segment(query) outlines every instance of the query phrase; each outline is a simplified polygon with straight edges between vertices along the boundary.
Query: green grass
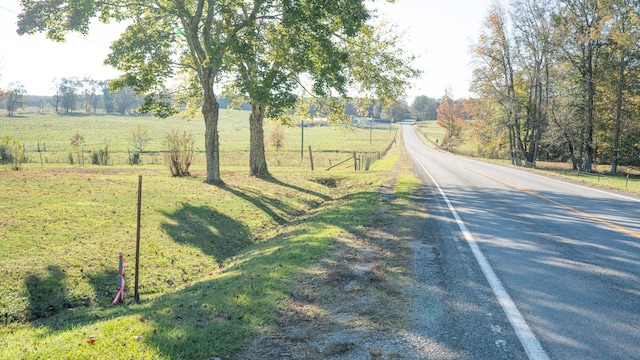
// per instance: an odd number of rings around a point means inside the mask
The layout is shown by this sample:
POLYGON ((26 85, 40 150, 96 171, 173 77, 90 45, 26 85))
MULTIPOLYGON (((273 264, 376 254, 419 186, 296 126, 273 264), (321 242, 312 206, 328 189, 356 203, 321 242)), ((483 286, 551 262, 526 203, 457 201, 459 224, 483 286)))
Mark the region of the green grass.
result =
MULTIPOLYGON (((26 186, 21 189, 22 203, 32 210, 14 211, 4 232, 0 260, 3 277, 1 297, 5 323, 0 329, 1 358, 109 357, 115 347, 119 356, 143 358, 172 357, 191 358, 228 357, 237 352, 250 335, 267 331, 275 324, 278 301, 284 299, 294 278, 305 274, 307 268, 330 247, 335 236, 372 221, 379 195, 371 189, 380 173, 356 176, 341 174, 338 188, 327 188, 313 181, 318 174, 276 174, 277 181, 270 182, 227 174, 227 185, 222 188, 209 187, 196 179, 177 179, 158 174, 145 174, 140 284, 142 304, 110 305, 116 291, 117 253, 122 250, 126 253, 127 300, 132 298, 135 215, 135 175, 123 173, 112 175, 65 172, 43 186, 26 186), (34 206, 24 201, 43 189, 61 193, 34 206), (88 182, 104 195, 99 206, 75 206, 81 203, 91 203, 95 195, 88 182), (88 181, 68 182, 59 180, 76 175, 88 181), (51 216, 44 223, 36 219, 51 216), (93 345, 86 343, 91 338, 96 339, 93 345), (38 232, 42 225, 46 233, 38 232)), ((23 178, 38 174, 27 170, 2 181, 12 187, 24 185, 23 178)))
MULTIPOLYGON (((11 171, 7 166, 0 166, 0 292, 0 359, 71 358, 137 358, 144 359, 233 357, 253 335, 274 330, 281 307, 296 279, 309 275, 310 264, 320 260, 339 234, 357 233, 360 227, 380 220, 376 214, 380 199, 377 189, 381 175, 393 165, 381 160, 367 173, 340 167, 329 172, 281 166, 271 167, 274 179, 264 180, 248 177, 242 167, 223 166, 224 186, 217 187, 203 184, 203 165, 197 164, 194 178, 172 178, 162 166, 84 166, 27 164, 22 171, 11 171), (132 303, 133 292, 137 186, 138 175, 143 175, 140 277, 141 304, 132 303), (117 291, 118 254, 121 250, 125 255, 126 292, 124 305, 111 305, 117 291)), ((383 150, 393 137, 388 130, 379 130, 380 138, 372 145, 368 144, 368 131, 355 130, 336 132, 328 128, 309 128, 304 130, 310 142, 317 138, 326 149, 345 148, 360 151, 383 150)), ((57 119, 70 127, 87 118, 57 119)), ((28 129, 15 125, 14 132, 30 139, 28 129)), ((64 130, 49 132, 52 139, 65 139, 64 130)), ((125 119, 100 117, 100 121, 119 123, 125 119)), ((32 118, 21 125, 27 128, 34 127, 32 118)), ((248 138, 247 130, 235 130, 248 138)), ((175 120, 181 127, 192 125, 175 120)), ((104 126, 105 133, 116 126, 104 126)))
MULTIPOLYGON (((176 116, 166 119, 142 116, 138 117, 107 115, 82 115, 66 116, 49 113, 24 112, 15 117, 0 117, 0 136, 9 135, 12 139, 16 139, 25 145, 29 162, 35 165, 54 165, 69 164, 69 153, 77 160, 77 151, 70 146, 70 139, 77 132, 84 137, 85 143, 83 150, 85 165, 91 164, 91 155, 108 144, 110 152, 110 165, 127 165, 132 147, 129 143, 131 131, 138 122, 148 130, 150 138, 141 157, 142 164, 163 166, 163 142, 166 134, 173 130, 192 134, 195 140, 196 164, 204 163, 204 123, 200 121, 188 121, 176 116), (45 151, 38 153, 38 148, 45 151)), ((396 127, 380 126, 374 128, 370 135, 369 127, 360 128, 348 126, 338 127, 320 126, 304 127, 304 154, 301 159, 302 139, 300 127, 284 127, 285 137, 284 147, 277 152, 268 141, 273 126, 268 123, 265 128, 265 144, 269 165, 274 166, 302 166, 310 168, 309 145, 313 152, 314 168, 326 168, 347 158, 353 151, 364 152, 384 150, 394 136, 396 127)), ((221 160, 221 166, 236 167, 248 166, 249 159, 248 112, 235 110, 221 110, 219 124, 220 151, 226 155, 221 160)))
POLYGON ((439 126, 436 121, 429 120, 431 121, 421 121, 415 123, 414 127, 417 131, 418 135, 425 143, 431 145, 429 146, 435 147, 439 144, 442 144, 445 135, 445 131, 443 127, 439 126))
POLYGON ((640 177, 637 169, 622 167, 618 169, 630 174, 628 178, 622 175, 616 176, 605 175, 610 169, 610 165, 593 165, 593 174, 587 174, 583 172, 578 172, 571 169, 571 164, 565 163, 543 162, 540 161, 536 163, 536 169, 531 169, 534 171, 559 177, 568 180, 581 183, 592 186, 640 195, 640 177))

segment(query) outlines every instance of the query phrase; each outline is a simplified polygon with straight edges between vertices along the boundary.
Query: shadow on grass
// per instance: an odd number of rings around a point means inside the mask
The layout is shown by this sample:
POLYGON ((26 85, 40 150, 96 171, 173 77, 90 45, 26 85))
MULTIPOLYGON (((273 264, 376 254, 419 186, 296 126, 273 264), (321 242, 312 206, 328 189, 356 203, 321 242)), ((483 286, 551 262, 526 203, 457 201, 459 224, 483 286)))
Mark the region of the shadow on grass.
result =
POLYGON ((66 275, 59 266, 49 266, 47 269, 47 274, 43 276, 33 274, 28 276, 25 280, 25 285, 29 294, 29 304, 27 311, 29 320, 36 320, 48 317, 68 307, 68 293, 65 284, 66 275))
POLYGON ((275 221, 280 224, 284 223, 285 221, 274 208, 282 212, 287 210, 287 206, 280 200, 266 197, 259 194, 257 192, 245 189, 239 189, 233 188, 223 183, 220 188, 231 193, 235 196, 251 203, 256 207, 261 210, 275 221))
MULTIPOLYGON (((343 233, 355 238, 366 238, 363 226, 385 223, 385 214, 378 214, 380 193, 365 191, 345 197, 340 201, 341 205, 328 208, 321 212, 292 221, 293 230, 248 247, 234 258, 235 265, 228 268, 215 279, 198 283, 181 291, 163 296, 142 314, 153 328, 149 336, 145 336, 145 342, 164 356, 171 357, 178 354, 185 358, 237 358, 248 340, 270 331, 276 331, 281 327, 282 314, 293 311, 286 304, 293 302, 300 304, 299 294, 294 292, 301 278, 308 279, 318 275, 318 266, 328 271, 335 265, 323 258, 323 254, 335 244, 337 233, 343 233)), ((305 296, 311 305, 323 308, 327 303, 313 303, 320 294, 314 294, 314 288, 310 288, 305 296)), ((311 325, 319 320, 314 317, 301 314, 295 317, 311 325)), ((270 353, 265 349, 264 358, 277 358, 278 354, 270 353)))
MULTIPOLYGON (((107 318, 124 322, 136 315, 135 324, 143 323, 146 330, 133 335, 143 335, 139 341, 163 357, 198 358, 231 358, 240 352, 248 339, 260 332, 277 329, 282 302, 291 297, 290 291, 295 279, 308 273, 311 264, 319 259, 332 244, 336 230, 359 234, 361 225, 381 220, 368 216, 375 208, 375 199, 379 199, 379 193, 363 192, 341 199, 342 205, 291 222, 295 229, 254 245, 250 229, 243 223, 218 212, 209 206, 193 206, 184 202, 176 211, 164 213, 166 220, 161 226, 176 242, 196 246, 220 263, 234 256, 234 264, 212 279, 199 282, 184 289, 164 295, 152 300, 143 301, 140 305, 111 307, 107 304, 100 310, 78 310, 75 315, 53 316, 41 323, 50 330, 62 331, 71 327, 97 323, 107 318), (68 325, 54 325, 63 322, 68 325)), ((63 299, 68 297, 64 288, 65 276, 61 269, 53 267, 45 277, 30 277, 27 285, 33 299, 43 305, 30 311, 49 315, 45 300, 36 297, 43 283, 51 284, 48 296, 59 290, 63 299)), ((237 189, 223 187, 282 221, 276 212, 289 210, 286 204, 274 199, 246 194, 237 189)), ((93 287, 103 289, 117 283, 114 271, 89 278, 93 287)), ((124 329, 114 335, 113 342, 130 340, 132 334, 124 329)))
POLYGON ((93 289, 93 295, 79 292, 75 293, 69 291, 67 284, 68 278, 64 269, 56 265, 51 265, 46 268, 47 273, 43 275, 30 274, 26 279, 24 283, 27 290, 29 303, 26 310, 27 321, 34 321, 54 332, 66 330, 75 325, 83 325, 95 321, 96 317, 92 315, 91 305, 98 306, 102 308, 109 306, 117 291, 117 271, 107 271, 99 274, 87 275, 89 283, 93 289), (67 310, 75 310, 68 313, 67 310))
POLYGON ((113 300, 119 289, 118 282, 118 276, 119 274, 117 268, 113 268, 112 270, 108 270, 100 273, 88 275, 88 281, 94 290, 94 294, 95 304, 100 307, 105 307, 111 305, 113 300))
MULTIPOLYGON (((262 211, 278 224, 283 224, 295 216, 302 215, 303 211, 295 208, 284 201, 276 197, 271 197, 265 196, 257 190, 250 189, 236 188, 230 186, 226 184, 223 184, 218 187, 231 193, 237 197, 249 202, 262 211)), ((279 186, 284 187, 318 198, 320 200, 307 200, 306 202, 309 207, 313 207, 317 206, 319 202, 323 202, 333 200, 330 196, 314 191, 297 186, 289 184, 279 180, 274 177, 260 178, 266 182, 279 186)))
POLYGON ((328 201, 333 199, 331 197, 321 193, 307 189, 297 186, 283 182, 280 180, 274 177, 264 178, 265 181, 281 186, 290 188, 299 192, 306 193, 310 195, 312 195, 322 199, 324 201, 328 201))
POLYGON ((178 243, 189 244, 198 247, 207 255, 212 257, 220 264, 251 244, 250 229, 244 224, 219 212, 208 206, 193 206, 184 202, 179 209, 173 212, 163 212, 169 221, 162 223, 162 229, 178 243))
POLYGON ((165 357, 172 357, 178 355, 182 358, 234 358, 244 347, 247 340, 268 329, 277 329, 282 301, 290 297, 290 290, 294 278, 307 271, 309 265, 323 253, 331 243, 331 238, 321 234, 324 226, 319 222, 311 229, 298 229, 250 247, 236 257, 237 264, 227 269, 215 279, 201 282, 183 290, 163 296, 141 313, 151 327, 149 335, 144 338, 145 342, 165 357))

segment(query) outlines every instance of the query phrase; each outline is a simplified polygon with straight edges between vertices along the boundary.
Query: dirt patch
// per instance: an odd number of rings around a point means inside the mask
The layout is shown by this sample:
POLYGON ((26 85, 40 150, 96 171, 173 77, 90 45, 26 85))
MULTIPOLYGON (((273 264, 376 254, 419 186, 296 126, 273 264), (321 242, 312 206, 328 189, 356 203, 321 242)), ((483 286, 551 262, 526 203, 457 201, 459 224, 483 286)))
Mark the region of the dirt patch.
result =
POLYGON ((416 329, 416 323, 429 323, 429 312, 418 308, 423 306, 438 307, 428 299, 433 296, 420 280, 415 265, 417 256, 430 259, 434 257, 431 246, 424 245, 425 214, 418 195, 411 204, 396 202, 393 195, 394 179, 398 171, 394 171, 382 188, 377 218, 384 219, 361 227, 356 231, 346 232, 335 238, 333 249, 310 270, 315 276, 303 279, 286 300, 279 304, 279 324, 276 332, 255 339, 238 358, 245 359, 417 359, 429 357, 434 345, 416 329))
POLYGON ((313 181, 329 188, 337 188, 339 185, 339 179, 333 178, 317 178, 313 180, 313 181))

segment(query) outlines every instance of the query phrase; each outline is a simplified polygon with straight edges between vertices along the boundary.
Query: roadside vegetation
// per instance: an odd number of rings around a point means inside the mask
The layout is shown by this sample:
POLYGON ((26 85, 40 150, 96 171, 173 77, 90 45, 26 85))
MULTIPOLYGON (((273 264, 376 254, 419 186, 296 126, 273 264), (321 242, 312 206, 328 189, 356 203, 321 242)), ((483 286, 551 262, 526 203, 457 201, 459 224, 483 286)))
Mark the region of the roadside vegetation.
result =
MULTIPOLYGON (((535 168, 528 168, 520 167, 524 170, 555 176, 568 180, 582 183, 593 186, 640 195, 640 168, 631 166, 619 166, 619 172, 615 177, 609 174, 610 164, 593 164, 593 168, 591 173, 587 173, 573 168, 571 162, 545 161, 537 160, 535 168)), ((431 147, 438 148, 442 142, 445 135, 445 130, 438 125, 436 121, 424 121, 417 122, 415 127, 420 138, 431 147)), ((487 158, 478 153, 476 148, 474 148, 474 141, 467 136, 464 141, 451 151, 459 155, 468 156, 493 162, 508 166, 514 166, 508 158, 487 158)))
MULTIPOLYGON (((242 351, 252 337, 273 333, 281 323, 294 289, 303 281, 318 275, 312 270, 341 239, 358 239, 364 228, 382 223, 394 213, 381 213, 379 188, 394 162, 386 159, 373 164, 370 171, 354 171, 353 160, 328 171, 322 169, 310 170, 300 159, 294 140, 300 128, 284 128, 288 134, 283 147, 296 157, 286 160, 283 149, 267 152, 281 158, 280 166, 273 166, 273 178, 248 177, 248 162, 229 164, 222 168, 226 182, 216 187, 204 183, 204 162, 196 158, 189 177, 172 177, 164 164, 147 162, 134 166, 116 160, 104 165, 39 162, 39 155, 71 152, 70 138, 76 133, 83 133, 85 147, 108 140, 112 158, 126 157, 128 129, 136 127, 136 121, 148 128, 149 138, 146 150, 161 152, 162 134, 176 126, 197 131, 195 124, 176 119, 165 120, 100 116, 46 118, 22 113, 0 127, 32 146, 36 142, 48 143, 46 152, 25 151, 29 160, 19 172, 0 164, 0 234, 0 349, 0 358, 110 358, 116 350, 119 356, 141 358, 229 358, 242 351), (140 276, 140 304, 133 303, 137 184, 138 174, 143 176, 140 276), (118 252, 125 253, 126 293, 122 305, 111 304, 118 290, 118 252)), ((333 151, 334 161, 354 151, 384 151, 396 134, 387 127, 376 129, 313 127, 305 129, 305 144, 333 151)), ((222 158, 247 151, 248 126, 230 116, 221 126, 229 135, 222 158)))

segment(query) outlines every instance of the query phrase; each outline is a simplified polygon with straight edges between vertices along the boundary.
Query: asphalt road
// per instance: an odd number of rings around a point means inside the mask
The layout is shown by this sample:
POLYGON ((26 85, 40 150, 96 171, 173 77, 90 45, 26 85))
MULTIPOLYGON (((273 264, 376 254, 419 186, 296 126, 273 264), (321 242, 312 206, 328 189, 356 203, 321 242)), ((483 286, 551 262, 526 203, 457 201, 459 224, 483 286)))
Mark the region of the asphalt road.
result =
POLYGON ((440 327, 451 326, 453 333, 434 336, 448 342, 451 349, 463 358, 596 359, 640 359, 640 199, 589 188, 511 168, 472 160, 437 151, 424 145, 409 125, 403 125, 404 142, 430 195, 426 210, 430 215, 431 234, 438 238, 436 248, 443 269, 442 280, 449 295, 440 327))

